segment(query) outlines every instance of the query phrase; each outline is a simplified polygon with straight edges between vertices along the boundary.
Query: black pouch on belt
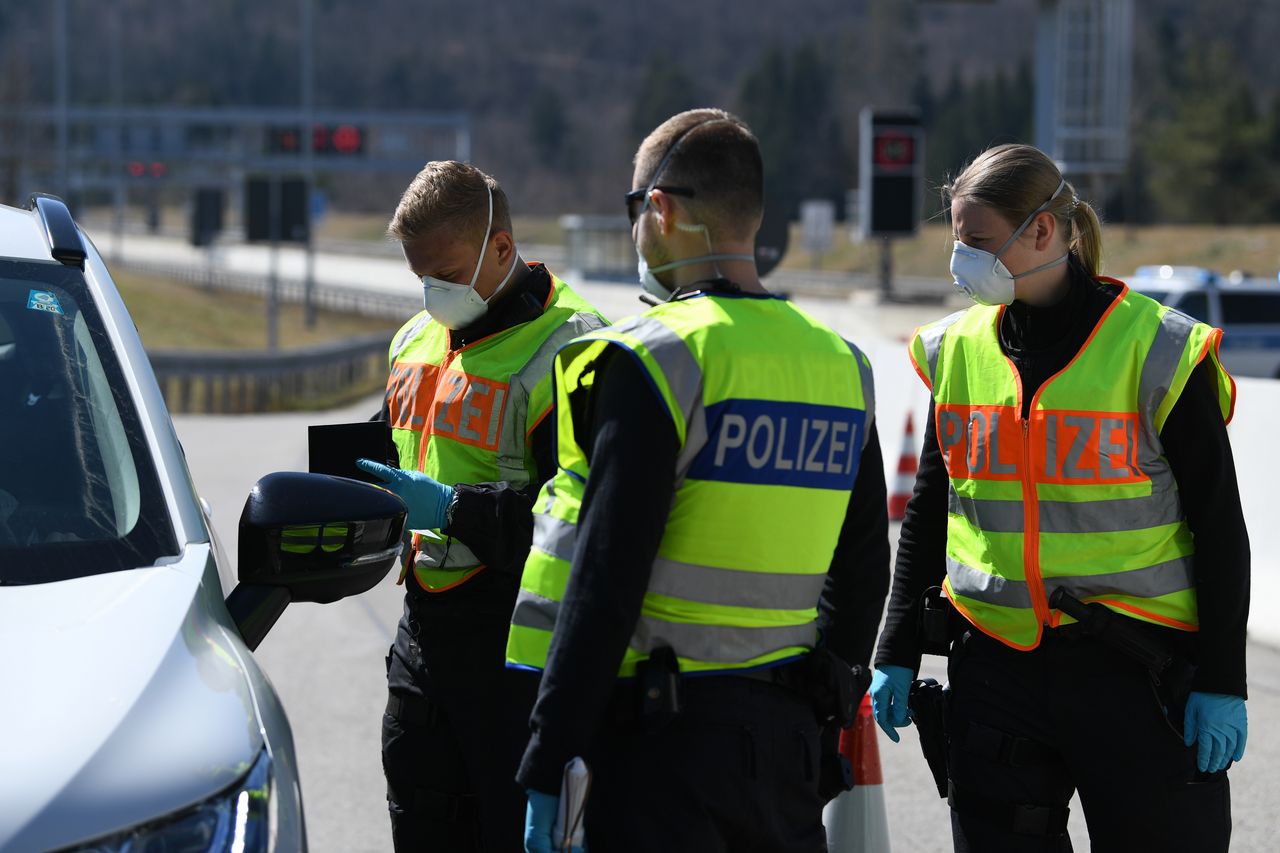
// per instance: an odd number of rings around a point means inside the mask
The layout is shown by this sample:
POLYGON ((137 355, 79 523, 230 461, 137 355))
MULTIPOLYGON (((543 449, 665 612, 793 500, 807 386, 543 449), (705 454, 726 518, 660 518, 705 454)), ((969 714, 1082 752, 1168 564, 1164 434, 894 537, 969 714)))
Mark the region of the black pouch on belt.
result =
POLYGON ((641 717, 656 722, 665 721, 680 713, 682 704, 679 664, 673 649, 667 645, 653 650, 648 658, 637 665, 637 685, 639 692, 639 712, 641 717))
POLYGON ((920 603, 919 624, 922 653, 943 656, 949 656, 955 617, 954 610, 940 585, 927 589, 920 603))
POLYGON ((859 665, 851 666, 829 649, 820 646, 811 651, 802 661, 806 693, 812 702, 816 716, 823 725, 834 721, 840 729, 848 728, 855 721, 859 705, 870 684, 871 677, 866 668, 859 665))
POLYGON ((948 796, 948 735, 946 721, 947 688, 931 678, 914 680, 909 692, 909 706, 918 730, 921 749, 932 774, 940 797, 948 796))

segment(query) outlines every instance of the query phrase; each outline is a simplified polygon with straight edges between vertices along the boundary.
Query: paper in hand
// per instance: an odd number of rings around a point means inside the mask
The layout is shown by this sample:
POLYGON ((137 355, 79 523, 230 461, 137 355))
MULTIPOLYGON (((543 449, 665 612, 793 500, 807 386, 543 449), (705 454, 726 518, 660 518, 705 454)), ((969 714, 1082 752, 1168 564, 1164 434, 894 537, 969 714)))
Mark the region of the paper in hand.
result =
POLYGON ((555 850, 568 852, 572 847, 581 848, 585 842, 584 820, 585 806, 590 786, 590 772, 584 760, 580 757, 575 757, 565 765, 556 820, 552 829, 552 842, 555 850))

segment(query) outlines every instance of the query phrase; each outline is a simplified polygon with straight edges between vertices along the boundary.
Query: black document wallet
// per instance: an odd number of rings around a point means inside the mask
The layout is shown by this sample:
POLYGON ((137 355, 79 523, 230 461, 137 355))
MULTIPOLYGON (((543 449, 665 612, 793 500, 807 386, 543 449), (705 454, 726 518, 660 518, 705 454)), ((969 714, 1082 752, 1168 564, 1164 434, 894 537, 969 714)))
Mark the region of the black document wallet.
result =
POLYGON ((381 484, 381 481, 356 467, 356 458, 366 458, 392 466, 396 466, 396 454, 389 426, 385 421, 367 421, 341 424, 312 425, 308 426, 309 472, 334 475, 381 484))

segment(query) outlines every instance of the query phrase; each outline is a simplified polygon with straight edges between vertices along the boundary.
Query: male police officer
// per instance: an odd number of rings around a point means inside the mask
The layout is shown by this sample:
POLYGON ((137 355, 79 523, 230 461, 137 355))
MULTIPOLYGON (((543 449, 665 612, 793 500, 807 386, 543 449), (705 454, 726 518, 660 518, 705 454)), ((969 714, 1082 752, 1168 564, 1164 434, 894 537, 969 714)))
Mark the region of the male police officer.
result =
POLYGON ((406 190, 388 229, 401 243, 410 268, 424 283, 426 310, 411 319, 393 339, 385 408, 399 457, 399 470, 361 459, 360 467, 381 477, 407 503, 414 542, 409 563, 405 610, 388 661, 389 701, 383 721, 383 760, 396 850, 506 851, 518 848, 524 797, 513 778, 527 734, 526 722, 535 687, 531 677, 504 669, 502 649, 519 575, 532 535, 531 505, 539 487, 553 473, 550 366, 555 351, 573 337, 605 325, 595 309, 539 264, 527 265, 517 253, 505 194, 495 180, 470 165, 449 161, 428 163, 406 190))
POLYGON ((760 285, 752 249, 763 211, 762 165, 757 141, 739 118, 707 108, 676 115, 652 132, 638 150, 629 204, 643 285, 656 306, 638 317, 577 340, 556 357, 558 473, 538 497, 533 548, 525 568, 508 644, 508 665, 545 670, 519 779, 529 790, 525 847, 545 851, 566 761, 584 755, 593 773, 585 821, 591 851, 825 850, 818 781, 819 725, 809 688, 819 639, 845 662, 867 665, 888 582, 887 516, 883 468, 874 424, 870 365, 855 346, 760 285))

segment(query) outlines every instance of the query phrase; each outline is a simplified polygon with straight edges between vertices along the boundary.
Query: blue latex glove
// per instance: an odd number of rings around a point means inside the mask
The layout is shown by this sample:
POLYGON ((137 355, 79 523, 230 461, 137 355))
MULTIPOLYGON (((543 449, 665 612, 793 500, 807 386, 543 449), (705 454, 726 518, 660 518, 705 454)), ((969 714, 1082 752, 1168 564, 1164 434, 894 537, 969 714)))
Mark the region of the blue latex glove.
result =
POLYGON ((1217 772, 1225 768, 1229 761, 1240 762, 1244 754, 1247 736, 1247 717, 1245 700, 1239 696, 1197 692, 1192 692, 1187 701, 1184 722, 1184 744, 1189 747, 1198 741, 1197 768, 1202 772, 1217 772))
POLYGON ((895 729, 912 725, 908 703, 910 688, 915 676, 911 669, 894 665, 885 665, 875 669, 869 691, 872 699, 872 707, 873 715, 877 723, 893 742, 900 742, 900 737, 895 729))
MULTIPOLYGON (((551 834, 559 806, 560 797, 528 789, 524 843, 524 850, 528 853, 554 853, 551 834)), ((584 853, 583 848, 576 846, 572 848, 573 853, 584 853)))
POLYGON ((402 499, 408 508, 407 527, 414 530, 437 530, 445 525, 447 510, 454 493, 453 487, 445 485, 418 471, 407 471, 390 467, 365 458, 359 458, 356 462, 357 467, 383 481, 384 486, 402 499))

